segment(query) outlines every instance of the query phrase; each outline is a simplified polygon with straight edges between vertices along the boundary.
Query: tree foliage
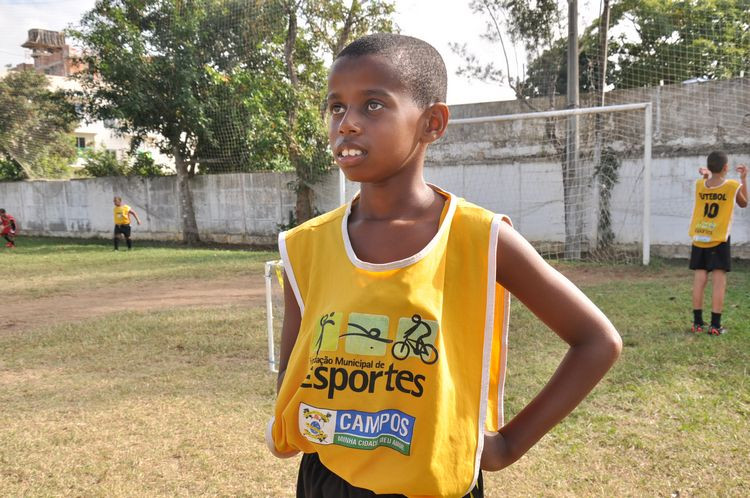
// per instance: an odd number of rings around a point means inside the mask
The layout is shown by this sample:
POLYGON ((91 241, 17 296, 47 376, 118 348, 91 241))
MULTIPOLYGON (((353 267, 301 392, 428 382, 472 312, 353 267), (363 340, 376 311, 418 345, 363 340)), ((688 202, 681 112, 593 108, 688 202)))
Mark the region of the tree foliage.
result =
POLYGON ((114 151, 102 149, 88 149, 83 154, 83 168, 79 174, 82 176, 103 177, 120 176, 137 176, 146 177, 163 176, 167 173, 163 165, 157 164, 149 152, 140 151, 121 159, 117 157, 114 151))
POLYGON ((740 71, 750 71, 750 18, 748 14, 750 7, 748 0, 623 0, 612 7, 612 25, 625 28, 621 35, 610 42, 609 58, 613 62, 607 80, 617 88, 626 88, 676 83, 695 78, 714 79, 725 79, 739 76, 740 71))
MULTIPOLYGON (((499 60, 482 61, 465 46, 454 43, 450 45, 455 53, 463 57, 465 62, 459 69, 458 74, 500 84, 507 84, 514 92, 517 98, 532 106, 526 99, 534 93, 534 87, 550 88, 556 85, 553 75, 536 82, 529 82, 526 77, 526 67, 520 71, 511 69, 511 59, 509 54, 512 50, 515 61, 524 58, 528 61, 535 61, 548 52, 556 54, 563 30, 563 9, 559 0, 471 0, 470 9, 486 19, 486 29, 483 38, 498 45, 501 53, 499 60), (503 63, 505 70, 500 67, 497 62, 503 63)), ((548 57, 546 61, 552 74, 556 74, 560 71, 561 61, 555 58, 548 57)))
POLYGON ((3 109, 3 117, 0 121, 0 180, 16 180, 28 178, 62 178, 71 176, 71 165, 76 157, 74 140, 71 134, 78 120, 74 106, 62 92, 49 90, 47 77, 32 71, 12 71, 0 80, 0 109, 3 109))
MULTIPOLYGON (((606 82, 616 89, 676 83, 695 78, 722 79, 739 76, 741 71, 750 72, 750 21, 747 14, 750 4, 747 0, 622 0, 613 2, 610 19, 610 32, 616 34, 609 40, 606 82)), ((509 64, 507 74, 497 69, 496 61, 484 63, 461 47, 455 49, 467 58, 461 71, 466 75, 511 86, 519 99, 565 94, 567 86, 567 40, 562 30, 562 3, 554 0, 537 1, 525 0, 474 0, 471 5, 474 11, 488 19, 487 39, 502 43, 502 28, 506 29, 512 41, 526 48, 527 60, 523 74, 515 79, 511 74, 509 64), (504 19, 502 24, 492 22, 504 19)), ((597 63, 599 56, 599 19, 595 19, 585 30, 579 41, 579 91, 584 92, 596 90, 597 63)))

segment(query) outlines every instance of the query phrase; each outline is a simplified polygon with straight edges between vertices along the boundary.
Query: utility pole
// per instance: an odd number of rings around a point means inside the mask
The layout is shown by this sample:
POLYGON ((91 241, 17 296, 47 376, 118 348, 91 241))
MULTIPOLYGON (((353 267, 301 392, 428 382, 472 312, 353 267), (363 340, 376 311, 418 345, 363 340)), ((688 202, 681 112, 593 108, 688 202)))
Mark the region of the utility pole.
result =
MULTIPOLYGON (((581 240, 583 233, 583 226, 584 212, 581 204, 583 192, 581 175, 578 169, 579 143, 578 116, 569 116, 567 123, 565 170, 563 176, 565 215, 565 246, 564 253, 566 259, 581 259, 581 240)), ((577 0, 568 0, 568 40, 567 63, 567 109, 579 108, 578 30, 578 9, 577 0)))

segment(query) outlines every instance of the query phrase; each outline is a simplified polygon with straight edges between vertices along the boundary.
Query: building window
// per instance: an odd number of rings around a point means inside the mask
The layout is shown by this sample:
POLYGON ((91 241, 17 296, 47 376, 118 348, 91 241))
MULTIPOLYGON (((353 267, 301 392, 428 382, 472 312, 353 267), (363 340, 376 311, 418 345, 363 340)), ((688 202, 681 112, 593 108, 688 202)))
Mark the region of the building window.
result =
POLYGON ((82 149, 86 147, 86 141, 85 137, 76 137, 76 146, 78 149, 82 149))

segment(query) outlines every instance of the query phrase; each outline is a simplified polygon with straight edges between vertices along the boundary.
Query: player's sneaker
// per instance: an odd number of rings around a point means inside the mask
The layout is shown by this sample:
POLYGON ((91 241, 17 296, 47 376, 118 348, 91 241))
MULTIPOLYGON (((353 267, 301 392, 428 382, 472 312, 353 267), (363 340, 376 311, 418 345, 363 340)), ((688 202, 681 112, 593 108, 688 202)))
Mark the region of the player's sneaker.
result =
POLYGON ((9 242, 7 243, 6 243, 5 247, 8 248, 14 248, 15 246, 16 245, 10 242, 9 242))
POLYGON ((703 333, 705 325, 703 324, 693 323, 691 330, 692 333, 703 333))
POLYGON ((718 327, 710 326, 708 330, 708 334, 712 336, 717 336, 725 334, 728 330, 724 327, 720 326, 718 327))

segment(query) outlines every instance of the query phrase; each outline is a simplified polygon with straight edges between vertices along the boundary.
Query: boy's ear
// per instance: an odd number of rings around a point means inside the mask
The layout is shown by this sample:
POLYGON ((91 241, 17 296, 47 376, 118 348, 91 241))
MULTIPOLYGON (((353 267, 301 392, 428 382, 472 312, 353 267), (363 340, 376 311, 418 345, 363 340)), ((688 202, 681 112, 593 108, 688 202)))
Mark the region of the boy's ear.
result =
POLYGON ((431 143, 442 137, 445 133, 450 116, 450 112, 448 107, 445 103, 439 102, 434 104, 433 104, 425 110, 426 123, 422 138, 425 143, 431 143))

